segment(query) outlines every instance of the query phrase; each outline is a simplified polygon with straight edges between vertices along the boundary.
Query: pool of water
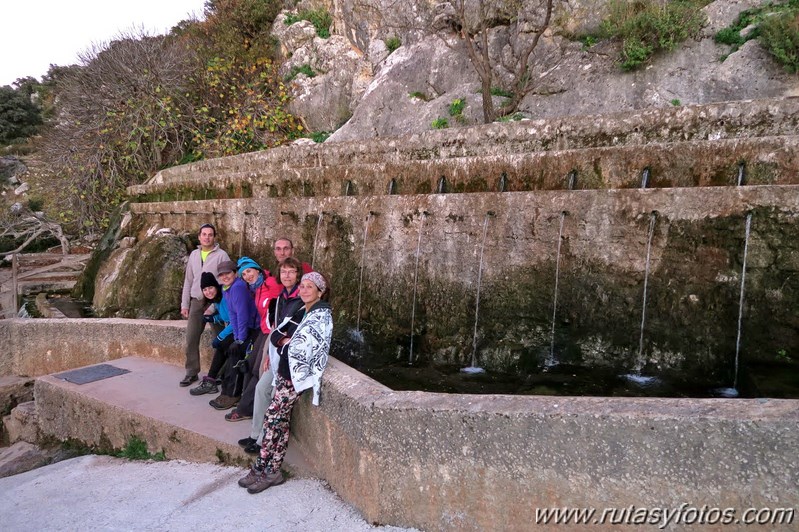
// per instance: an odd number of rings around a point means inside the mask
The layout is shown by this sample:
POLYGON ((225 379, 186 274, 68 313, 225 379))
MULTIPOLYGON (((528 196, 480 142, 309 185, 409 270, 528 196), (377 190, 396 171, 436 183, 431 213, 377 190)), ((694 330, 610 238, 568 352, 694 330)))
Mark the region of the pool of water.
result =
POLYGON ((344 361, 390 388, 400 391, 421 391, 468 394, 550 395, 561 396, 642 397, 674 397, 697 398, 726 397, 752 398, 756 397, 799 398, 799 368, 796 364, 788 365, 757 365, 743 367, 738 388, 733 390, 729 383, 721 382, 702 385, 692 384, 684 379, 669 379, 659 376, 617 373, 608 369, 561 365, 543 368, 537 373, 522 375, 484 371, 464 371, 463 367, 451 366, 411 365, 400 363, 371 368, 360 361, 344 361))

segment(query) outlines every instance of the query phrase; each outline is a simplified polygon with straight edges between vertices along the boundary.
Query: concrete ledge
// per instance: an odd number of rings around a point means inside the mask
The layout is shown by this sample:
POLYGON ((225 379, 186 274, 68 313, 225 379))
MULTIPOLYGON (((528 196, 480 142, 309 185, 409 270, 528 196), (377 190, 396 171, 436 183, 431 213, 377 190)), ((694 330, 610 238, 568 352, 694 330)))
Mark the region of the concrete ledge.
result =
MULTIPOLYGON (((0 320, 0 344, 6 347, 0 353, 0 375, 22 375, 32 377, 54 373, 129 356, 138 356, 182 367, 185 363, 185 320, 171 321, 122 319, 65 318, 59 319, 16 319, 0 320)), ((201 340, 201 365, 204 371, 208 369, 212 355, 210 344, 212 336, 207 328, 201 340)))
MULTIPOLYGON (((294 412, 287 467, 301 473, 307 470, 328 482, 341 498, 358 508, 368 521, 431 530, 528 530, 534 521, 537 507, 641 508, 715 507, 742 510, 750 507, 799 508, 799 400, 660 399, 433 394, 421 392, 395 392, 332 358, 325 374, 320 407, 312 407, 307 393, 294 412)), ((176 385, 183 372, 181 366, 147 358, 124 357, 112 362, 132 372, 80 386, 47 375, 36 380, 35 397, 41 433, 60 439, 76 439, 88 444, 122 448, 133 434, 148 442, 151 452, 165 451, 168 458, 215 463, 221 455, 232 461, 248 459, 235 443, 249 431, 248 423, 229 423, 207 405, 209 396, 194 397, 176 385)), ((14 327, 54 338, 52 327, 71 321, 69 350, 91 338, 94 351, 103 355, 113 343, 117 350, 132 350, 126 339, 145 342, 137 327, 146 329, 154 343, 141 349, 149 355, 180 351, 183 339, 172 322, 144 322, 139 320, 6 320, 36 322, 40 325, 0 323, 0 338, 23 334, 14 327)), ((17 353, 8 349, 22 367, 48 367, 34 348, 17 353)), ((619 529, 615 524, 597 530, 619 529)))
POLYGON ((684 503, 700 508, 705 504, 722 508, 783 507, 799 507, 799 400, 647 399, 584 397, 502 396, 458 395, 392 391, 332 359, 325 375, 321 407, 312 407, 306 397, 293 422, 294 443, 307 456, 314 456, 313 471, 326 480, 343 499, 361 509, 368 521, 433 530, 530 530, 538 507, 654 507, 675 508, 684 503))
MULTIPOLYGON (((74 384, 51 375, 38 378, 35 385, 35 400, 41 434, 63 441, 76 440, 92 447, 123 449, 133 435, 147 442, 150 453, 164 452, 167 458, 210 463, 224 462, 246 466, 252 458, 237 445, 237 441, 250 434, 250 421, 231 423, 224 420, 225 411, 214 410, 208 404, 213 395, 191 396, 186 388, 177 387, 177 383, 183 375, 182 369, 158 362, 135 357, 127 357, 112 361, 112 365, 129 370, 129 373, 81 385, 74 384)), ((296 474, 303 474, 302 459, 294 451, 286 460, 286 468, 296 474)))

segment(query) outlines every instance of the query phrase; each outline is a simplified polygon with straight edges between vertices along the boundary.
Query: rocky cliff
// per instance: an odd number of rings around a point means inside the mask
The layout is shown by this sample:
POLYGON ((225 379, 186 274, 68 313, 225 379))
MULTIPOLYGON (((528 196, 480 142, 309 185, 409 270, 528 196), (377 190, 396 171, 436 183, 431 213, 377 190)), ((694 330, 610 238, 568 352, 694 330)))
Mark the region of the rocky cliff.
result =
MULTIPOLYGON (((401 3, 385 0, 332 0, 298 3, 297 10, 325 7, 334 15, 332 37, 319 38, 307 20, 287 26, 285 13, 277 18, 273 31, 280 43, 286 75, 307 64, 314 77, 299 73, 293 78, 294 93, 293 112, 303 117, 310 130, 334 132, 329 141, 404 135, 428 130, 436 118, 449 118, 449 128, 483 123, 479 79, 462 43, 451 28, 451 4, 423 0, 401 3), (466 102, 460 120, 448 117, 448 107, 457 98, 466 102), (387 44, 402 45, 390 53, 387 44)), ((799 94, 799 84, 795 76, 785 73, 755 39, 728 55, 731 47, 714 42, 715 33, 732 23, 741 11, 763 3, 759 0, 716 0, 703 9, 707 21, 698 38, 684 42, 673 52, 656 54, 644 68, 626 73, 618 65, 619 42, 600 40, 588 48, 579 36, 595 33, 607 9, 606 0, 582 0, 556 3, 551 26, 543 35, 536 59, 540 81, 521 103, 519 118, 544 118, 571 115, 595 115, 648 108, 738 100, 772 98, 799 94)), ((518 45, 508 27, 499 23, 489 31, 489 47, 496 61, 495 76, 507 76, 504 60, 518 45)))

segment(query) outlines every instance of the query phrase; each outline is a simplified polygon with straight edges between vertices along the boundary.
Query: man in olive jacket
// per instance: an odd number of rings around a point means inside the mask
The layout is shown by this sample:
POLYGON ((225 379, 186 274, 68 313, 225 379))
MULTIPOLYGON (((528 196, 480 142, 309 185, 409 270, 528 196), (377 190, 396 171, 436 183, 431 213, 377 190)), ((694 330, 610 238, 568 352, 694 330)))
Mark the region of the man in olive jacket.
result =
POLYGON ((187 262, 182 293, 181 306, 181 313, 183 317, 188 319, 186 338, 186 376, 179 382, 180 386, 185 387, 198 380, 200 368, 199 341, 205 325, 203 318, 203 313, 207 305, 200 284, 202 273, 209 272, 216 277, 219 263, 230 260, 229 255, 216 244, 216 231, 214 225, 206 223, 201 226, 198 235, 200 246, 191 253, 187 262))

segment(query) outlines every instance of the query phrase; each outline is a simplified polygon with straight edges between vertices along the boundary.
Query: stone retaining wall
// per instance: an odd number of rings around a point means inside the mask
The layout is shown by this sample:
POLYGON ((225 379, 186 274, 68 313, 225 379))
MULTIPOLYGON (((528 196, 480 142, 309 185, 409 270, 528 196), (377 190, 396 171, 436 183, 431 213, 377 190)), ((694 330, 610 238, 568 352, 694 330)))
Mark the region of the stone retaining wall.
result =
MULTIPOLYGON (((318 476, 326 480, 341 498, 357 507, 368 521, 431 530, 528 530, 535 523, 536 509, 554 507, 635 508, 730 507, 741 513, 748 507, 799 508, 799 401, 764 399, 751 400, 647 399, 573 397, 517 397, 394 392, 333 359, 326 370, 320 407, 313 407, 306 395, 293 415, 292 445, 301 450, 318 476)), ((183 324, 125 320, 15 320, 0 320, 0 339, 6 347, 1 367, 39 371, 42 359, 59 370, 109 359, 121 352, 178 363, 183 341, 183 324)), ((607 524, 597 530, 618 530, 618 525, 607 524)))

